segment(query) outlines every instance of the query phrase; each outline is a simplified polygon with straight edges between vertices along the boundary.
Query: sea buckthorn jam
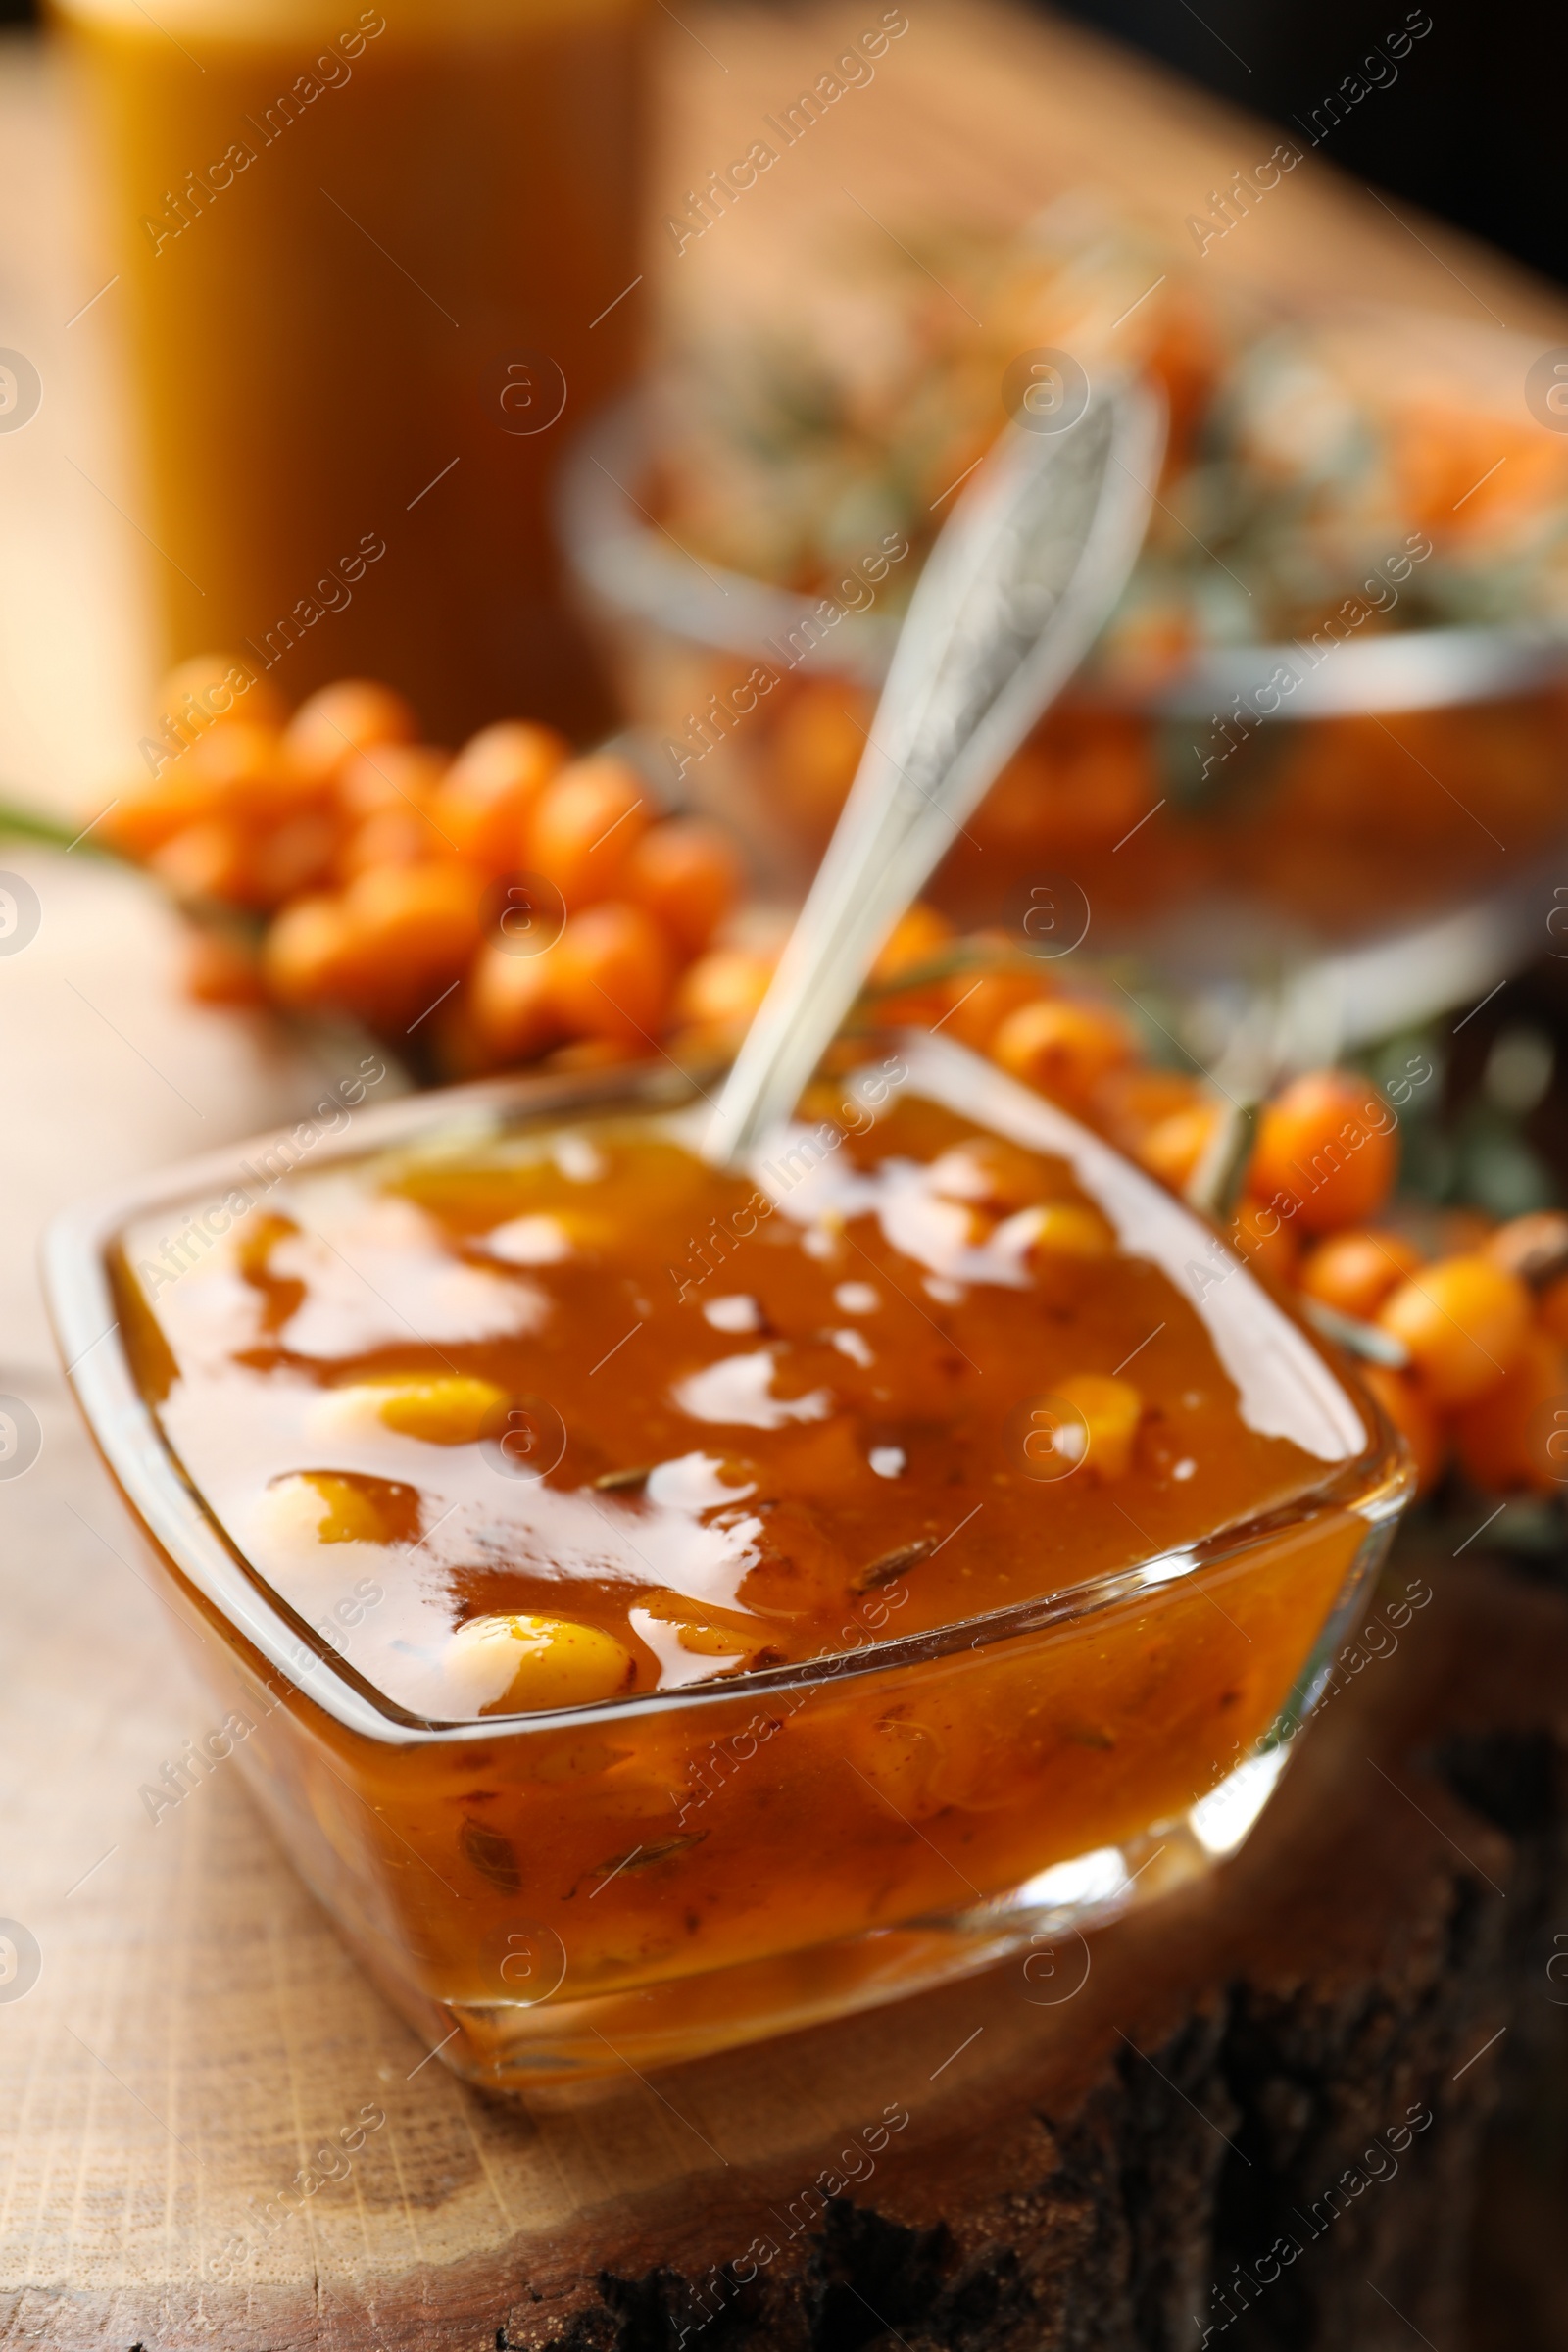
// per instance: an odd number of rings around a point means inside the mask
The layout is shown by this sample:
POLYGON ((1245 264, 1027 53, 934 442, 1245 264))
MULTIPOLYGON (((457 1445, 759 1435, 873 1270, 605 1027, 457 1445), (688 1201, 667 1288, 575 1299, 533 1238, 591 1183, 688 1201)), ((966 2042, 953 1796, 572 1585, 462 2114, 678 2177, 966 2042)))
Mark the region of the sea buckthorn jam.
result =
POLYGON ((1083 1855, 1123 1850, 1216 1788, 1291 1703, 1325 1626, 1399 1497, 1402 1473, 1314 1345, 1197 1219, 1095 1137, 957 1049, 908 1036, 808 1099, 798 1123, 740 1173, 704 1163, 705 1102, 637 1103, 540 1119, 454 1109, 402 1146, 308 1166, 123 1232, 117 1272, 135 1373, 180 1472, 265 1588, 387 1707, 384 1743, 350 1735, 294 1690, 274 1709, 301 1737, 257 1737, 251 1758, 307 1869, 408 2010, 463 2024, 459 2062, 494 2081, 598 2064, 580 2004, 607 1997, 646 2057, 667 2057, 873 1996, 805 1956, 845 1937, 959 1912, 1083 1855), (772 1972, 766 1995, 732 2008, 674 1985, 745 1962, 772 1972))

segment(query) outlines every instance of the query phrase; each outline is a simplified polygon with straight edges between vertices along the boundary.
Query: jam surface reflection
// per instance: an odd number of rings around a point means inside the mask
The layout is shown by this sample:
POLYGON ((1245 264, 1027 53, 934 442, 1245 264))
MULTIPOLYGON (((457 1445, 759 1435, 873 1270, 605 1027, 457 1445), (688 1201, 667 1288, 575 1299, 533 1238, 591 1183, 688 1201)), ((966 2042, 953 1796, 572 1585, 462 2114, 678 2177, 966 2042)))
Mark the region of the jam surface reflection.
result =
POLYGON ((564 1706, 744 1674, 860 1642, 961 1623, 1170 1552, 1300 1497, 1368 1443, 1352 1405, 1310 1344, 1196 1220, 1094 1138, 956 1049, 909 1042, 812 1097, 799 1124, 743 1173, 715 1173, 698 1156, 706 1106, 447 1133, 434 1148, 369 1155, 283 1178, 184 1269, 171 1273, 167 1222, 126 1235, 123 1266, 140 1374, 172 1449, 214 1514, 267 1582, 398 1706, 440 1720, 564 1706))

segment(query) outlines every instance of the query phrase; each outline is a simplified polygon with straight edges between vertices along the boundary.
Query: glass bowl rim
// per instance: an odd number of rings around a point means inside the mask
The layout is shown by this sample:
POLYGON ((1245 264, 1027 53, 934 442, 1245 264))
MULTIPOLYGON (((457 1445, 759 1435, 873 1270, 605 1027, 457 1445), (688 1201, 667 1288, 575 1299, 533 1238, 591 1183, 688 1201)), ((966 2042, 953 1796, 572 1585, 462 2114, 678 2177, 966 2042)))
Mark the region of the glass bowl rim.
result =
MULTIPOLYGON (((1233 703, 1274 693, 1268 715, 1293 723, 1334 716, 1462 707, 1527 694, 1568 678, 1568 629, 1523 622, 1454 623, 1339 641, 1315 656, 1298 640, 1212 646, 1176 675, 1143 691, 1086 679, 1079 691, 1097 706, 1159 720, 1212 718, 1233 703), (1334 658, 1323 677, 1317 667, 1330 650, 1334 658)), ((647 457, 655 426, 659 386, 655 377, 597 414, 568 450, 557 492, 558 528, 577 583, 619 620, 633 619, 741 659, 779 660, 779 643, 816 614, 824 599, 794 592, 690 553, 657 524, 626 485, 647 457)), ((846 611, 792 667, 880 687, 901 626, 901 615, 846 611)))
MULTIPOLYGON (((423 1716, 395 1702, 327 1642, 244 1555, 185 1476, 131 1370, 111 1287, 109 1253, 131 1220, 232 1190, 241 1166, 288 1143, 298 1123, 163 1168, 56 1213, 41 1244, 42 1286, 68 1384, 110 1473, 143 1534, 230 1632, 336 1723, 385 1744, 416 1745, 508 1739, 757 1698, 763 1705, 777 1691, 892 1671, 1075 1622, 1244 1556, 1280 1530, 1303 1524, 1319 1509, 1338 1508, 1375 1528, 1398 1516, 1414 1488, 1408 1452, 1388 1414, 1335 1348, 1237 1258, 1242 1281, 1262 1289, 1354 1403, 1369 1443, 1295 1500, 1046 1595, 906 1636, 868 1642, 773 1668, 564 1708, 454 1720, 423 1716)), ((347 1130, 312 1149, 311 1171, 415 1142, 436 1132, 626 1108, 676 1108, 692 1100, 699 1078, 683 1069, 632 1064, 593 1073, 516 1073, 419 1092, 356 1112, 347 1130)), ((1052 1104, 1061 1118, 1108 1152, 1116 1149, 1052 1104)), ((1116 1153, 1151 1191, 1172 1199, 1123 1153, 1116 1153)), ((1206 1237, 1215 1230, 1179 1203, 1206 1237)), ((927 1033, 901 1033, 912 1051, 927 1033)))

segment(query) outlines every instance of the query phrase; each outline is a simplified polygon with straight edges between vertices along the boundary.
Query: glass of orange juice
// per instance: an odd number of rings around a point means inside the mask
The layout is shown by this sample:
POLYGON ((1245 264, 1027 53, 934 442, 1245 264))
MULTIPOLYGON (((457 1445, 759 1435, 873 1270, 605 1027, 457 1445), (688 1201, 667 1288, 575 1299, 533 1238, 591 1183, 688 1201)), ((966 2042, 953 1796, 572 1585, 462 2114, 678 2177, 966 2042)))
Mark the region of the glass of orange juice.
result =
POLYGON ((602 686, 561 597, 549 519, 550 483, 566 437, 632 370, 640 321, 635 204, 640 149, 640 52, 649 0, 164 0, 155 17, 131 0, 59 0, 57 13, 75 60, 103 191, 146 475, 146 536, 170 660, 233 642, 294 699, 330 677, 363 670, 395 677, 445 733, 522 708, 583 732, 603 719, 602 686))

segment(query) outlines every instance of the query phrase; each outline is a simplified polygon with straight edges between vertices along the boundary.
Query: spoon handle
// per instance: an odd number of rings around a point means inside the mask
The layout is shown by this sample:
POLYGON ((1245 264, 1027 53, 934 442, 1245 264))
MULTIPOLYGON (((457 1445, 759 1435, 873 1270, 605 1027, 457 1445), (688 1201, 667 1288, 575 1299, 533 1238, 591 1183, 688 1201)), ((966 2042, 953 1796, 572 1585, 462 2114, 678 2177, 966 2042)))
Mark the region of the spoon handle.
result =
POLYGON ((705 1140, 705 1154, 717 1165, 736 1162, 787 1117, 858 992, 889 928, 918 891, 1002 768, 1077 667, 1121 593, 1142 540, 1164 442, 1165 411, 1157 391, 1126 380, 1101 389, 1071 428, 1051 434, 1010 426, 974 475, 938 538, 917 584, 851 793, 767 993, 739 1053, 705 1140))

